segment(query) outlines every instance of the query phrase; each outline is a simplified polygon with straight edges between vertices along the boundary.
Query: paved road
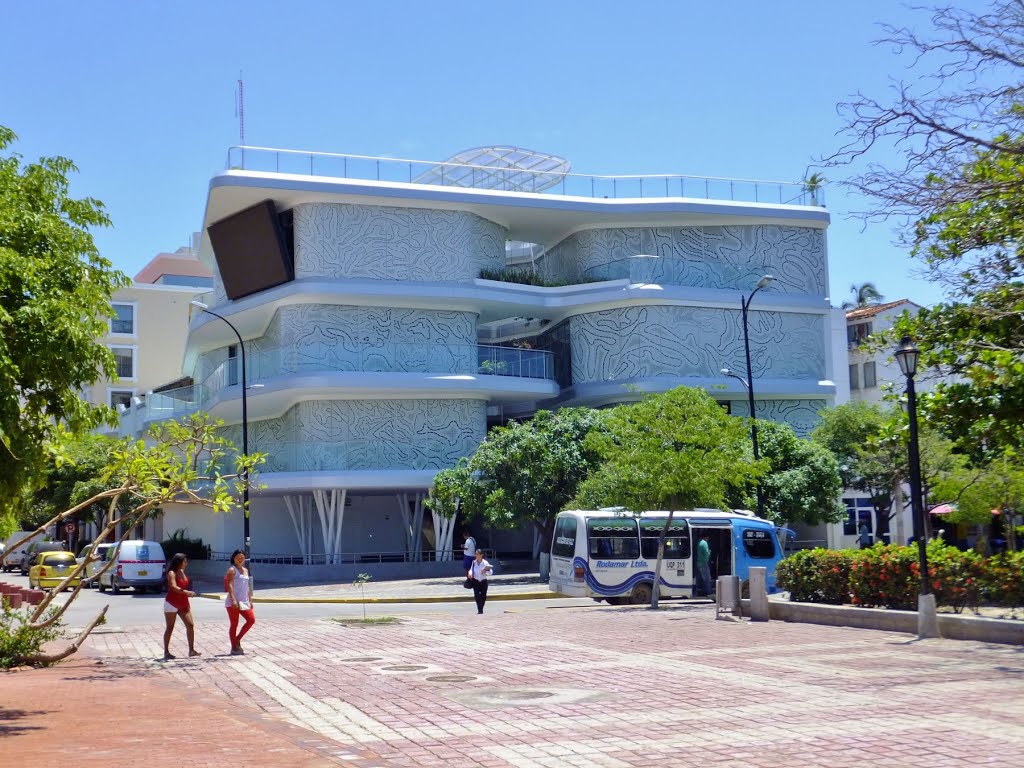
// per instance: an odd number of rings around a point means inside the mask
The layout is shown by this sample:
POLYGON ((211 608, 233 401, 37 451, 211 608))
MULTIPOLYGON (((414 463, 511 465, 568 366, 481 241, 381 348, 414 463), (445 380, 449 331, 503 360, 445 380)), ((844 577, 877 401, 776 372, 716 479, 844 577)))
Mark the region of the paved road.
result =
MULTIPOLYGON (((68 627, 81 627, 88 623, 104 605, 109 605, 107 629, 150 625, 161 626, 163 595, 149 593, 136 596, 131 589, 115 595, 94 590, 83 590, 64 616, 68 627)), ((403 582, 380 582, 367 587, 366 598, 393 597, 404 594, 414 598, 410 602, 398 604, 370 604, 365 608, 370 616, 447 612, 454 616, 473 615, 477 612, 472 602, 420 603, 412 601, 419 597, 441 598, 450 593, 463 598, 467 591, 457 586, 452 590, 450 579, 403 582)), ((333 616, 363 616, 363 606, 356 604, 330 603, 258 603, 256 607, 260 616, 267 619, 318 618, 333 616)), ((260 590, 259 594, 281 598, 295 597, 300 600, 332 599, 337 597, 354 598, 359 595, 351 585, 324 585, 260 590)), ((196 621, 202 624, 223 622, 225 614, 223 602, 211 599, 193 599, 191 603, 196 621)), ((550 600, 529 601, 543 607, 565 604, 592 605, 590 600, 567 600, 554 598, 550 600)), ((0 580, 28 587, 27 578, 14 574, 1 574, 0 580)), ((493 591, 497 593, 527 589, 510 577, 505 586, 493 591)), ((57 597, 58 604, 66 600, 66 593, 57 597)), ((538 586, 532 584, 528 588, 536 593, 538 586)), ((217 585, 205 585, 211 589, 217 585)))

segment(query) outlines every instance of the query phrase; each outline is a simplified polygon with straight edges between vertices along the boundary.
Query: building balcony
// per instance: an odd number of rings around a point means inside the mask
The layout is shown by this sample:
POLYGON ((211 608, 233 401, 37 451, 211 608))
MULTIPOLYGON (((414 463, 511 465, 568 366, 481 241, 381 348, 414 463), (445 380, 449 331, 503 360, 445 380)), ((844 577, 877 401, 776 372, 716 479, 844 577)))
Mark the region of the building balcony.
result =
MULTIPOLYGON (((373 345, 311 343, 251 352, 247 356, 246 378, 249 385, 288 375, 331 372, 414 373, 509 376, 519 378, 554 380, 554 362, 552 352, 499 346, 392 343, 373 345)), ((211 402, 227 387, 239 385, 240 379, 240 361, 232 357, 215 368, 198 384, 198 400, 200 404, 211 402)))

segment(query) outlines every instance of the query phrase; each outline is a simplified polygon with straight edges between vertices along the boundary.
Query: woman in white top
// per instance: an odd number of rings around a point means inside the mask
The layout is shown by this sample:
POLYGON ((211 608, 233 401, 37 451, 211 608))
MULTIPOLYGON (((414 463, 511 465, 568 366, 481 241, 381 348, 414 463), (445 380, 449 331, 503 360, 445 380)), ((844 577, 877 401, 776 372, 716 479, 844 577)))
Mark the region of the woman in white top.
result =
POLYGON ((482 614, 484 605, 486 600, 488 585, 488 577, 493 573, 493 569, 489 562, 484 559, 482 550, 476 549, 475 554, 475 558, 467 572, 467 577, 473 580, 473 588, 476 605, 478 609, 478 614, 482 614))
POLYGON ((252 591, 251 578, 248 570, 245 566, 245 554, 243 550, 235 550, 231 557, 231 564, 225 575, 224 584, 226 592, 226 608, 229 619, 229 635, 231 643, 231 655, 244 655, 241 640, 255 623, 255 615, 252 606, 252 591), (245 618, 245 623, 241 631, 237 632, 239 617, 245 618))

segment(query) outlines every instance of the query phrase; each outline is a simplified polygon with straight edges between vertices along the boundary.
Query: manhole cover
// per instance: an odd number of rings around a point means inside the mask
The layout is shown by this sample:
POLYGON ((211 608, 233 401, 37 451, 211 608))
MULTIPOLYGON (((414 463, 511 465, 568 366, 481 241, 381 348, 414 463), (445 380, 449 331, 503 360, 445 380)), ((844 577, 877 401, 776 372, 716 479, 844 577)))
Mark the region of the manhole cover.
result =
POLYGON ((425 678, 429 681, 448 683, 462 683, 472 681, 476 679, 474 676, 458 675, 439 675, 425 678))
POLYGON ((379 661, 382 657, 365 656, 367 657, 354 657, 340 660, 344 663, 351 662, 366 662, 379 661))
POLYGON ((410 671, 419 671, 427 668, 426 666, 420 665, 394 665, 381 668, 386 671, 399 671, 403 672, 410 671))
POLYGON ((512 701, 526 701, 543 699, 554 696, 555 692, 535 690, 510 690, 506 691, 494 691, 489 694, 493 698, 512 701))

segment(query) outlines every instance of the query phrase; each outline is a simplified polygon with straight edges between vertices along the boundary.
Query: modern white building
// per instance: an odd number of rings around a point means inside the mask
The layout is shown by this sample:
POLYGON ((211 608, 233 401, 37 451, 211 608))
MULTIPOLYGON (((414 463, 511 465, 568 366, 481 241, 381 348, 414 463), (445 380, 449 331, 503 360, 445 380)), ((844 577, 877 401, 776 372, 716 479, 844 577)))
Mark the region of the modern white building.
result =
MULTIPOLYGON (((683 385, 703 387, 738 415, 748 414, 746 389, 720 369, 745 373, 741 302, 767 274, 775 279, 755 296, 748 318, 757 418, 786 421, 805 434, 836 396, 836 373, 845 381, 843 331, 828 301, 827 212, 798 185, 676 176, 620 177, 572 175, 565 160, 513 148, 484 148, 438 163, 235 147, 224 172, 211 179, 198 258, 213 272, 213 290, 200 299, 218 316, 194 312, 184 353, 184 372, 194 379, 193 391, 165 394, 164 408, 205 410, 228 423, 228 435, 241 446, 241 350, 232 325, 244 340, 249 450, 268 455, 250 506, 253 557, 293 563, 338 563, 370 559, 427 560, 451 548, 450 532, 423 511, 422 500, 436 472, 472 453, 492 423, 564 405, 606 406, 683 385)), ((216 516, 183 507, 165 509, 164 530, 185 528, 221 552, 242 544, 242 515, 216 516)), ((534 546, 532 533, 495 533, 500 549, 527 552, 534 546)), ((151 397, 141 422, 162 417, 151 397)))

